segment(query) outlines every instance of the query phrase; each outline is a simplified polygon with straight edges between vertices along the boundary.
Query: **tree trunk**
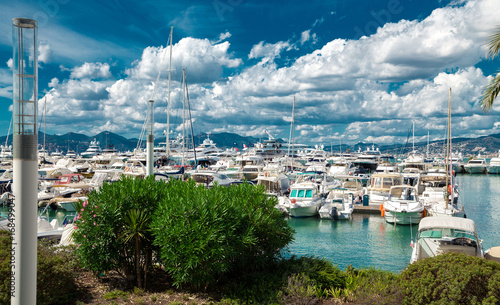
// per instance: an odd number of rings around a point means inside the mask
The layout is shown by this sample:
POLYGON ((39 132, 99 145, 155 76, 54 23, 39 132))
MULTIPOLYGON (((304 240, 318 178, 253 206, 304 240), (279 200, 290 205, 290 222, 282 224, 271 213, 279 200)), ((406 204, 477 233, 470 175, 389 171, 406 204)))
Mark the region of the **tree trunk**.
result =
POLYGON ((138 288, 143 289, 141 272, 140 255, 140 246, 139 248, 140 243, 138 234, 136 234, 135 237, 135 256, 136 264, 137 280, 138 288))

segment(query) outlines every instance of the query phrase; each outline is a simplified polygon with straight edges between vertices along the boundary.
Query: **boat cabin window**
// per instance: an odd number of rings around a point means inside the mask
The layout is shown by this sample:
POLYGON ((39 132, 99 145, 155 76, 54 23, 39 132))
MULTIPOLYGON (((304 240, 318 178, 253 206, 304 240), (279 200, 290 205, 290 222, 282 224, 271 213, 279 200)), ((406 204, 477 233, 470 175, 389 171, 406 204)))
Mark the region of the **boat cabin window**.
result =
POLYGON ((308 198, 312 198, 312 192, 313 194, 312 190, 306 190, 306 196, 304 197, 308 198))
POLYGON ((381 188, 382 182, 382 178, 380 177, 376 177, 372 179, 372 186, 375 188, 381 188))
POLYGON ((291 197, 297 197, 297 190, 292 190, 290 196, 291 197))
POLYGON ((393 185, 393 181, 392 178, 384 178, 383 181, 383 188, 389 188, 393 185))

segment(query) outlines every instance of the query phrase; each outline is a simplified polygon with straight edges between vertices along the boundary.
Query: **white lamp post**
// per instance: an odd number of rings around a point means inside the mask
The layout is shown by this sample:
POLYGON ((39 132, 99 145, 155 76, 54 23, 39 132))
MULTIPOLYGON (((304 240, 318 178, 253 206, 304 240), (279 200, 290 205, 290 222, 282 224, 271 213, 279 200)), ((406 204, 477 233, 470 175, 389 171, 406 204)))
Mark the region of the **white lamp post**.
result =
POLYGON ((14 285, 11 289, 11 304, 36 304, 37 256, 37 188, 38 184, 37 143, 38 132, 36 127, 38 94, 37 85, 37 23, 34 19, 14 18, 13 23, 13 84, 14 128, 13 139, 14 143, 13 168, 14 226, 12 250, 14 257, 12 264, 12 274, 14 285))

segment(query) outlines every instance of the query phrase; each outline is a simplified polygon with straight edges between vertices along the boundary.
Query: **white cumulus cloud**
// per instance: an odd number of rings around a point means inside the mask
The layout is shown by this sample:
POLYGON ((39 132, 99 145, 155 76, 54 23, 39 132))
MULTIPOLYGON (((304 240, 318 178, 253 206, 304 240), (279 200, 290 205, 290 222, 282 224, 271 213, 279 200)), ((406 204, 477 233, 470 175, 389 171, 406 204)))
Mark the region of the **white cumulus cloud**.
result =
POLYGON ((110 70, 110 65, 107 63, 90 63, 86 62, 81 66, 73 68, 70 77, 73 78, 77 78, 81 79, 86 78, 92 79, 101 78, 108 78, 112 77, 110 70))

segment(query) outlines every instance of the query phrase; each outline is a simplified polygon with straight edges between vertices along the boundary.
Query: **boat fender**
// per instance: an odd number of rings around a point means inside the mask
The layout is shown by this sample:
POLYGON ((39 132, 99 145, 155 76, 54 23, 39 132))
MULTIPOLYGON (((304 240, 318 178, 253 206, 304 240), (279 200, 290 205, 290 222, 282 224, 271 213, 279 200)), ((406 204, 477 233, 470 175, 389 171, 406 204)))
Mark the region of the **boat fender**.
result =
POLYGON ((452 185, 450 185, 452 184, 448 185, 448 189, 450 196, 452 193, 452 185))
POLYGON ((385 211, 383 205, 384 204, 380 204, 379 209, 381 213, 381 217, 384 217, 385 215, 385 211))
POLYGON ((427 211, 425 208, 423 211, 422 217, 426 217, 427 215, 427 211))
POLYGON ((266 171, 265 173, 264 171, 264 176, 267 177, 271 176, 270 175, 270 173, 266 171))

